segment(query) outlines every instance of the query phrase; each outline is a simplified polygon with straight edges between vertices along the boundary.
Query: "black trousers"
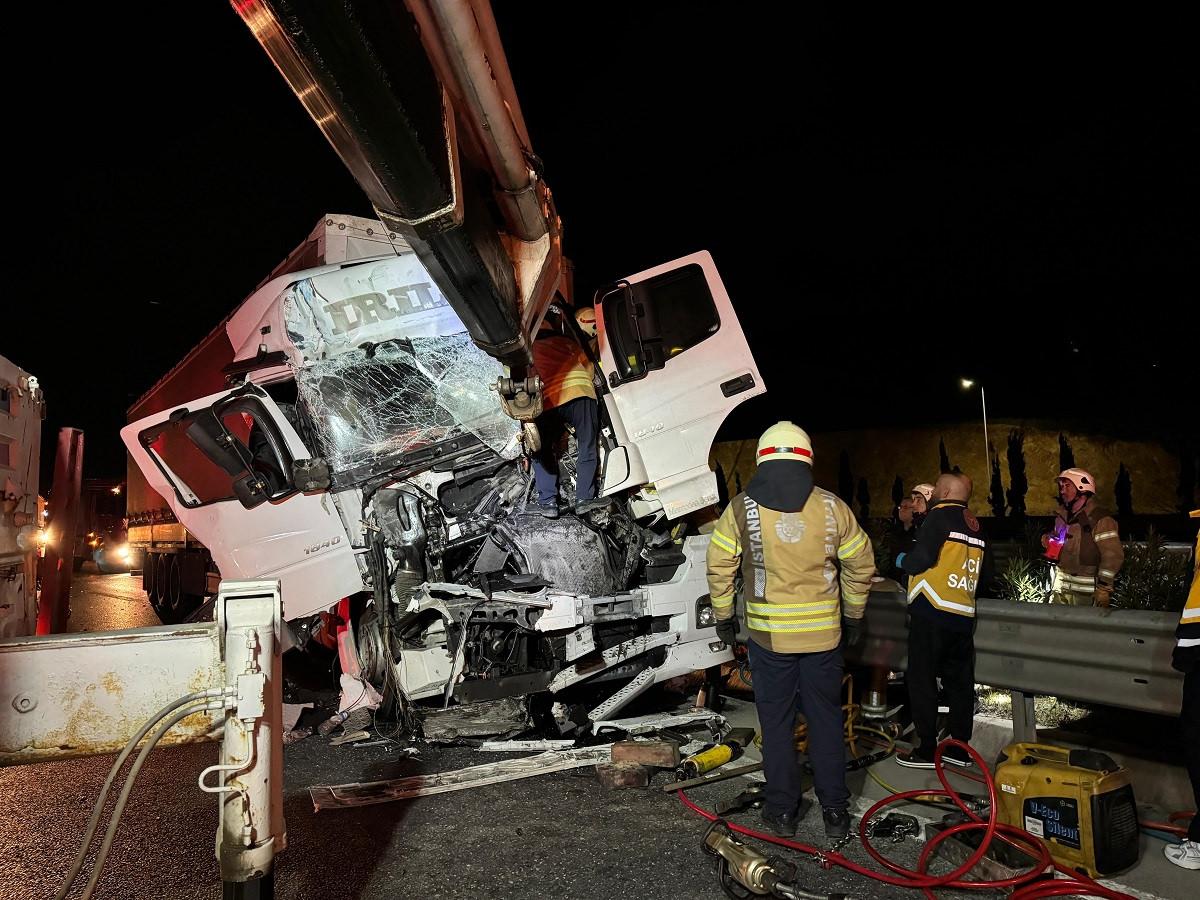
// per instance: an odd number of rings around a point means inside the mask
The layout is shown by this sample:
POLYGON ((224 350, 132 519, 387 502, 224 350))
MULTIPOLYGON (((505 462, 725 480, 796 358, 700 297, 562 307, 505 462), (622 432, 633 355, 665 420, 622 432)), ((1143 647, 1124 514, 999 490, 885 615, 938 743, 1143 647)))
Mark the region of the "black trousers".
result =
POLYGON ((539 504, 548 505, 558 497, 558 465, 553 449, 566 424, 570 424, 575 433, 578 450, 577 463, 576 502, 594 499, 596 490, 595 481, 598 468, 598 402, 590 397, 577 397, 560 406, 547 410, 536 420, 542 439, 541 448, 532 459, 539 504))
MULTIPOLYGON (((1200 811, 1200 667, 1185 674, 1183 692, 1183 698, 1180 715, 1180 724, 1185 746, 1185 754, 1186 764, 1193 792, 1196 809, 1200 811)), ((1188 840, 1200 842, 1200 812, 1191 821, 1188 833, 1188 840)))
POLYGON ((908 642, 908 665, 906 676, 911 711, 922 753, 932 754, 937 743, 938 677, 942 680, 949 707, 949 728, 952 738, 966 742, 972 737, 974 705, 974 654, 973 634, 946 628, 929 619, 914 615, 910 619, 908 642))
POLYGON ((840 649, 811 653, 777 653, 760 646, 751 638, 748 644, 755 700, 762 736, 762 748, 766 786, 766 809, 774 815, 795 813, 800 803, 803 788, 794 742, 794 732, 797 708, 803 713, 807 726, 809 760, 813 769, 816 795, 822 807, 846 809, 849 797, 845 776, 845 753, 841 691, 843 664, 840 649))

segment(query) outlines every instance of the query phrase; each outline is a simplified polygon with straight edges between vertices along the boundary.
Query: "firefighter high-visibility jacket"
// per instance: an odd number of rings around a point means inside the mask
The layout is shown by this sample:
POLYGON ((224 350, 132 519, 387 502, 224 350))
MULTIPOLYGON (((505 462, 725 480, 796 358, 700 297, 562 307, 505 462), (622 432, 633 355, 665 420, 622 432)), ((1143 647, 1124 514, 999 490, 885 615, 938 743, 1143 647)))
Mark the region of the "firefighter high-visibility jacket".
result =
POLYGON ((840 645, 842 615, 857 619, 863 617, 875 563, 871 542, 844 501, 829 492, 816 487, 799 512, 781 512, 762 506, 744 493, 735 496, 716 523, 707 552, 708 585, 716 619, 725 620, 735 616, 735 580, 741 575, 744 618, 751 638, 762 647, 781 653, 825 652, 840 645))
POLYGON ((554 408, 580 397, 597 398, 593 382, 592 365, 585 352, 574 339, 559 335, 537 339, 533 346, 534 366, 543 383, 544 408, 554 408))
POLYGON ((913 549, 899 558, 899 564, 909 575, 908 594, 909 610, 912 615, 932 619, 944 627, 964 632, 972 630, 975 611, 975 596, 986 547, 978 520, 963 501, 940 500, 930 509, 918 531, 913 549))
MULTIPOLYGON (((1177 643, 1173 657, 1173 666, 1184 673, 1194 671, 1200 662, 1200 537, 1198 537, 1194 553, 1194 570, 1192 582, 1176 633, 1177 643)), ((1190 514, 1194 517, 1200 517, 1200 511, 1190 514)))
POLYGON ((1059 561, 1059 569, 1072 590, 1083 593, 1093 592, 1097 584, 1110 590, 1123 563, 1124 555, 1116 520, 1109 514, 1099 510, 1094 497, 1088 499, 1082 510, 1071 517, 1061 506, 1057 513, 1056 528, 1067 525, 1067 535, 1059 561))

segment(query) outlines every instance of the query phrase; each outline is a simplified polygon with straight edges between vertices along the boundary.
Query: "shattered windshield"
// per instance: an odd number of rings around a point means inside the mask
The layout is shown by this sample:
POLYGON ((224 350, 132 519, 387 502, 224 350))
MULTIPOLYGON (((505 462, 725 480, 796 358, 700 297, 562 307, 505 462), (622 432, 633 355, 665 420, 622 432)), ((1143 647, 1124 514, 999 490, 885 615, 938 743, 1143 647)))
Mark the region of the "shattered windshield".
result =
POLYGON ((507 459, 518 453, 519 424, 503 413, 496 394, 489 388, 503 372, 499 363, 480 350, 465 333, 387 341, 373 346, 349 350, 297 369, 297 382, 302 402, 307 407, 322 454, 335 473, 368 468, 383 471, 396 467, 404 454, 468 433, 507 459))

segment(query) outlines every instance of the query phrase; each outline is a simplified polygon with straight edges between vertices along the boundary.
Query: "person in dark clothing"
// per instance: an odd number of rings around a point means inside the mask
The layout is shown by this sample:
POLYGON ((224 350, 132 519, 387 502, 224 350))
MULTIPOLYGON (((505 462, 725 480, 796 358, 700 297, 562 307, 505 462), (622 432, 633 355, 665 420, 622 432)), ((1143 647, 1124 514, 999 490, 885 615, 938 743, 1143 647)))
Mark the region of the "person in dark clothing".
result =
MULTIPOLYGON (((899 556, 896 563, 909 575, 909 626, 907 683, 918 744, 911 753, 897 755, 898 764, 914 768, 932 768, 937 741, 938 677, 942 681, 949 707, 950 736, 967 743, 972 735, 974 705, 974 651, 973 638, 976 591, 986 547, 977 517, 966 507, 971 495, 971 482, 963 475, 943 474, 936 483, 932 505, 918 533, 912 550, 899 556)), ((947 762, 964 766, 972 765, 968 754, 953 746, 942 756, 947 762)))
MULTIPOLYGON (((1180 713, 1180 725, 1184 740, 1186 765, 1197 809, 1200 810, 1200 536, 1193 552, 1195 562, 1192 582, 1176 632, 1177 642, 1172 659, 1173 667, 1184 674, 1183 697, 1180 713)), ((1191 820, 1186 839, 1179 844, 1168 844, 1164 849, 1164 855, 1175 865, 1188 870, 1200 870, 1200 811, 1191 820)), ((1200 509, 1190 513, 1191 518, 1200 518, 1200 509)))
MULTIPOLYGON (((918 530, 928 511, 928 503, 932 497, 933 485, 926 483, 915 485, 908 497, 902 500, 895 511, 889 529, 888 544, 893 560, 901 554, 910 552, 913 548, 918 530)), ((908 578, 907 573, 893 562, 886 575, 903 586, 907 584, 908 578)))

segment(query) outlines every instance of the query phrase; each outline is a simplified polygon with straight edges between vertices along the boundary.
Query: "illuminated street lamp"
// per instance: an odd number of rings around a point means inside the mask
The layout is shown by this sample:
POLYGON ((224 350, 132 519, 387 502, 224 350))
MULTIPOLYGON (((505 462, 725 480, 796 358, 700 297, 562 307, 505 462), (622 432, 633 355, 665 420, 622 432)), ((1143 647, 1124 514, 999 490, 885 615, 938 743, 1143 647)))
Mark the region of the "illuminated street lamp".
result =
MULTIPOLYGON (((980 390, 982 410, 983 427, 985 442, 985 465, 984 474, 985 484, 989 476, 991 468, 990 461, 990 444, 988 438, 986 408, 986 399, 984 387, 980 384, 980 390)), ((959 383, 964 390, 970 390, 976 383, 973 379, 961 378, 959 383)))

